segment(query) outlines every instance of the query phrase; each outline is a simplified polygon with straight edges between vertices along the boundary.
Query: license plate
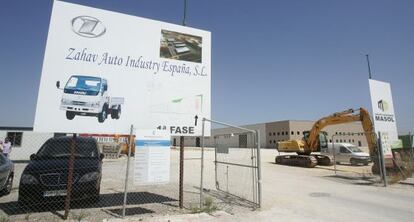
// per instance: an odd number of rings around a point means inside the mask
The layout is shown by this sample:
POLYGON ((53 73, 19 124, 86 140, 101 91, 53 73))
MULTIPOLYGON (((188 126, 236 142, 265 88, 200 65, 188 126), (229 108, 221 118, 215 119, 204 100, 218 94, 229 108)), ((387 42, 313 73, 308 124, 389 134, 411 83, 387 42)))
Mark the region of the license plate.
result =
POLYGON ((43 195, 45 197, 61 196, 65 196, 67 195, 67 191, 65 190, 54 190, 52 191, 45 191, 43 195))

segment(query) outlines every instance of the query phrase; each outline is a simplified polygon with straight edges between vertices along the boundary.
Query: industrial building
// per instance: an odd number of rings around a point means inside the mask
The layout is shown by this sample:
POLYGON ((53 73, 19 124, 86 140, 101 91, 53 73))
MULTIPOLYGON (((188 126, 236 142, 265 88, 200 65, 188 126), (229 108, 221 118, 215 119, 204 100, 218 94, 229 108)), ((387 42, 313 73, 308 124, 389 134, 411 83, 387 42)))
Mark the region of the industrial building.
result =
MULTIPOLYGON (((260 136, 259 140, 261 148, 275 148, 277 143, 277 142, 295 139, 301 139, 303 136, 303 131, 307 131, 311 129, 315 121, 297 120, 285 120, 283 121, 279 121, 255 124, 240 126, 252 130, 256 130, 260 132, 260 136)), ((350 143, 360 147, 367 147, 367 144, 363 130, 361 125, 358 121, 354 123, 350 123, 328 126, 322 130, 328 133, 328 142, 345 143, 350 143)), ((212 147, 216 144, 238 147, 244 147, 252 145, 253 140, 250 136, 245 134, 245 132, 235 128, 217 128, 211 130, 211 137, 206 137, 203 144, 207 147, 212 147)), ((186 137, 184 141, 185 146, 192 146, 197 147, 201 146, 201 141, 200 137, 186 137)), ((179 144, 179 137, 173 137, 173 142, 177 147, 179 144)))
MULTIPOLYGON (((241 127, 261 132, 259 140, 261 148, 276 148, 276 142, 294 139, 301 139, 304 131, 310 130, 313 125, 314 121, 285 120, 281 121, 246 125, 241 127)), ((63 135, 59 133, 37 133, 32 131, 33 127, 0 127, 0 140, 3 141, 7 136, 11 140, 13 149, 11 155, 11 160, 27 160, 32 153, 35 153, 46 140, 52 137, 63 135)), ((222 146, 231 147, 252 147, 254 140, 251 134, 246 134, 246 132, 235 128, 217 128, 212 130, 211 136, 205 138, 204 143, 206 147, 222 146)), ((360 122, 351 123, 329 126, 323 129, 328 133, 328 142, 350 143, 360 147, 367 147, 367 143, 360 122)), ((201 147, 201 137, 185 137, 184 141, 185 147, 201 147)), ((172 137, 172 142, 173 146, 179 146, 179 137, 172 137)), ((103 136, 100 142, 109 138, 103 136)))

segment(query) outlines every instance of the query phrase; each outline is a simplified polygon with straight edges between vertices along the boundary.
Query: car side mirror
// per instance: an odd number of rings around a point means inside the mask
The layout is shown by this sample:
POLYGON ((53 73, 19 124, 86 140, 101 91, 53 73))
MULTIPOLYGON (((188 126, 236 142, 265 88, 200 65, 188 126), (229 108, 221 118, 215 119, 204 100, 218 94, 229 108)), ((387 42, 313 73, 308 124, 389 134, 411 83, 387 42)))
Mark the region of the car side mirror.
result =
POLYGON ((105 156, 102 152, 99 157, 100 157, 100 160, 103 160, 105 156))
POLYGON ((106 85, 104 85, 103 90, 106 91, 108 90, 108 86, 106 85))
POLYGON ((30 160, 35 160, 36 158, 36 154, 31 154, 30 156, 30 160))
POLYGON ((57 81, 56 84, 56 86, 59 90, 60 88, 60 81, 57 81))

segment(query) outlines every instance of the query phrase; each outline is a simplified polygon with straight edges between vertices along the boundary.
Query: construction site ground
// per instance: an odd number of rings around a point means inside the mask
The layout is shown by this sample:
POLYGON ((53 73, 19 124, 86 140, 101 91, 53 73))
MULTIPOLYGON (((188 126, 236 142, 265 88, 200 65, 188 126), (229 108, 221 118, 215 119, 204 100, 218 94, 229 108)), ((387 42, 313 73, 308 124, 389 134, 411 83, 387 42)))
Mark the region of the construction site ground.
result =
MULTIPOLYGON (((269 149, 262 149, 262 208, 254 210, 250 208, 234 205, 223 205, 218 198, 214 200, 219 209, 215 214, 191 214, 190 210, 181 210, 177 207, 178 177, 178 150, 172 148, 171 155, 171 182, 166 185, 148 186, 142 187, 133 185, 131 179, 130 184, 131 197, 136 193, 135 201, 129 204, 128 209, 138 209, 123 219, 118 217, 122 202, 122 193, 123 187, 122 176, 125 171, 125 158, 114 160, 105 160, 103 168, 102 197, 100 202, 85 209, 87 215, 82 221, 250 221, 385 221, 412 221, 414 217, 414 179, 410 178, 400 183, 393 184, 385 188, 376 181, 378 177, 369 175, 370 166, 361 166, 339 165, 335 176, 334 166, 325 167, 305 168, 277 165, 273 162, 278 151, 269 149), (158 198, 162 195, 163 201, 151 201, 151 198, 158 198), (147 197, 147 201, 140 200, 147 197)), ((52 213, 47 211, 26 213, 20 212, 10 214, 12 208, 16 207, 18 179, 16 178, 12 193, 8 196, 2 197, 0 203, 2 211, 9 214, 10 221, 42 221, 46 219, 52 221, 59 221, 63 212, 61 208, 52 213)), ((197 186, 199 182, 200 151, 196 149, 187 149, 186 153, 185 170, 185 188, 186 202, 197 203, 197 186), (188 198, 195 198, 191 202, 188 198)), ((204 182, 206 189, 215 190, 214 163, 214 151, 206 148, 205 157, 205 173, 204 182)), ((20 174, 26 164, 19 162, 16 166, 16 173, 20 174)), ((83 209, 74 209, 74 214, 78 213, 83 209)))

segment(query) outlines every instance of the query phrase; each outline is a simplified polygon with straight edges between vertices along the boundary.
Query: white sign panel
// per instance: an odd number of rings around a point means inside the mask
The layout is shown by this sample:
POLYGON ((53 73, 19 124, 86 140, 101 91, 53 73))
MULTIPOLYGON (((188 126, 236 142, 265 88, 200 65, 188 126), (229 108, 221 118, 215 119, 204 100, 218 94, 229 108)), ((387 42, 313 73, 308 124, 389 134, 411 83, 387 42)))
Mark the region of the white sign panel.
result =
POLYGON ((151 132, 153 131, 142 131, 137 133, 135 153, 134 176, 134 184, 139 185, 160 184, 169 182, 170 174, 170 136, 153 134, 151 132))
MULTIPOLYGON (((211 34, 207 31, 166 23, 59 1, 54 1, 44 59, 38 98, 34 127, 35 131, 49 132, 106 133, 129 134, 131 123, 137 128, 162 130, 173 135, 185 135, 190 136, 201 135, 201 118, 210 118, 211 54, 211 34), (200 123, 196 125, 195 115, 200 123)), ((208 123, 206 133, 210 133, 208 123)))
POLYGON ((391 150, 392 144, 398 141, 398 135, 395 115, 390 84, 388 83, 370 79, 369 81, 371 100, 372 104, 374 125, 376 132, 381 132, 381 138, 385 157, 392 155, 391 150))

